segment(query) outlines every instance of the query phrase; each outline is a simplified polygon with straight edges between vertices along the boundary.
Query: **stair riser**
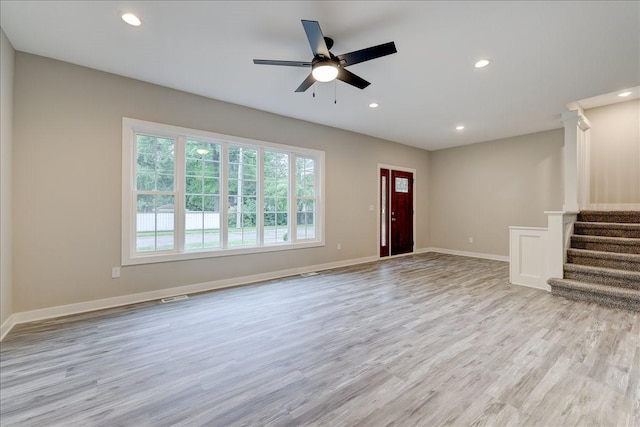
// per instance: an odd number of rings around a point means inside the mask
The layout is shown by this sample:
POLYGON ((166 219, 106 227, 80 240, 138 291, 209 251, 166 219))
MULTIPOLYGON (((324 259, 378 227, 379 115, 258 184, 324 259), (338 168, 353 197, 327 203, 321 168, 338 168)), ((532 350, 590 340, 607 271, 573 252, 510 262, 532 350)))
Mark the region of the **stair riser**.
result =
POLYGON ((640 262, 636 262, 615 260, 575 255, 567 254, 567 262, 573 264, 598 267, 640 272, 640 262))
POLYGON ((601 228, 592 228, 577 226, 575 226, 574 231, 575 234, 580 235, 611 237, 636 238, 640 238, 640 230, 607 229, 601 228))
POLYGON ((627 288, 640 290, 640 282, 618 277, 613 277, 605 275, 592 274, 566 270, 565 268, 564 273, 564 278, 587 283, 591 283, 623 288, 627 288))
POLYGON ((576 290, 569 289, 552 286, 552 294, 560 296, 577 301, 598 303, 599 304, 615 308, 626 309, 640 312, 640 301, 631 300, 594 293, 587 293, 576 290))
POLYGON ((620 253, 635 254, 640 254, 640 246, 618 244, 614 243, 608 243, 576 241, 577 240, 572 239, 571 246, 572 248, 599 251, 620 253))
POLYGON ((596 213, 582 213, 578 215, 578 221, 585 222, 598 222, 621 223, 640 223, 640 212, 632 212, 623 214, 619 213, 618 214, 596 213))

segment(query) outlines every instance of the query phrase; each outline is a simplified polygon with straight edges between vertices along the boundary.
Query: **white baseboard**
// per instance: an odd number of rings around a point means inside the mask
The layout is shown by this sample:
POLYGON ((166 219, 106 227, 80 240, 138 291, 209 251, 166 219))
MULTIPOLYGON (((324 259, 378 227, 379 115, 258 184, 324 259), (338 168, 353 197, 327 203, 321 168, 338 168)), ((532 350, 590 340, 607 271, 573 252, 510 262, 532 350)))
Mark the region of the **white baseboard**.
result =
MULTIPOLYGON (((0 329, 0 342, 16 324, 25 323, 81 313, 94 311, 160 299, 178 295, 197 293, 238 286, 269 280, 277 279, 309 272, 325 270, 385 260, 375 256, 361 258, 314 265, 227 279, 206 282, 195 284, 109 298, 21 312, 12 314, 2 325, 0 329)), ((415 250, 414 254, 433 252, 502 261, 509 261, 508 257, 496 255, 436 248, 423 248, 415 250)))
POLYGON ((425 253, 432 252, 431 248, 420 248, 415 250, 415 254, 421 254, 425 253))
POLYGON ((530 284, 515 282, 511 281, 510 284, 513 285, 520 286, 542 290, 549 292, 551 292, 551 287, 545 283, 546 284, 530 284))
POLYGON ((0 340, 1 342, 4 338, 13 327, 16 324, 15 319, 15 314, 12 314, 4 321, 0 327, 0 340))
POLYGON ((433 252, 445 254, 477 258, 492 260, 509 262, 509 256, 505 256, 493 254, 489 254, 473 252, 455 250, 440 248, 432 247, 430 248, 422 249, 420 253, 427 252, 433 252))
POLYGON ((165 298, 173 296, 214 290, 281 278, 314 271, 319 271, 378 261, 376 256, 360 258, 276 271, 241 277, 220 280, 164 289, 97 300, 71 304, 23 312, 13 313, 2 325, 0 338, 1 342, 15 324, 25 323, 110 308, 165 298))

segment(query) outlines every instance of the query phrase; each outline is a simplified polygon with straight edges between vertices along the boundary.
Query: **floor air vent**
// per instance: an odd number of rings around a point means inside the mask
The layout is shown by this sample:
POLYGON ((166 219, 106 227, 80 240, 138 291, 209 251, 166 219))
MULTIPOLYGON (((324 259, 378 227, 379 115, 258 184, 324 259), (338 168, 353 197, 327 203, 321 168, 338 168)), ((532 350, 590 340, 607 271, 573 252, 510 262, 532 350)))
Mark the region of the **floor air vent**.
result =
POLYGON ((299 275, 302 277, 308 277, 318 275, 318 273, 316 272, 306 272, 308 273, 303 273, 299 275))
POLYGON ((186 299, 188 299, 188 296, 186 295, 181 295, 177 296, 169 297, 161 299, 161 302, 164 303, 168 303, 186 299))

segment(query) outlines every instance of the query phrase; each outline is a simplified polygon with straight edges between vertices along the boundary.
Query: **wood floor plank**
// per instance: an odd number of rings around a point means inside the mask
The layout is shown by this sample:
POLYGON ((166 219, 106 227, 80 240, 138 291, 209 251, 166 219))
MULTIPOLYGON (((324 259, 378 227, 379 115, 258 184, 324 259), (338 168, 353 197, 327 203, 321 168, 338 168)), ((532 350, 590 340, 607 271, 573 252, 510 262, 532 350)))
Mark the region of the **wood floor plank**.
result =
POLYGON ((0 423, 4 426, 223 426, 232 425, 269 426, 504 425, 535 426, 604 425, 633 426, 640 424, 640 314, 556 297, 543 291, 508 285, 508 263, 430 253, 331 270, 307 277, 296 276, 243 287, 191 295, 189 299, 166 304, 151 302, 16 326, 0 345, 0 423))

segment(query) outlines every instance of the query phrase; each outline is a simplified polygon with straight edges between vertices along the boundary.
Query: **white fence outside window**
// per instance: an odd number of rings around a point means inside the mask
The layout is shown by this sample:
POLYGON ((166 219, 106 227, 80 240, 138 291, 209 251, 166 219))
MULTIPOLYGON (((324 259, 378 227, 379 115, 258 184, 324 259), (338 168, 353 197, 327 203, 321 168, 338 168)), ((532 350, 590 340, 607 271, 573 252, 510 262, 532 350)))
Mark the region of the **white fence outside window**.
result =
MULTIPOLYGON (((159 231, 169 231, 174 230, 174 212, 143 213, 138 212, 136 218, 136 232, 159 231)), ((185 230, 217 229, 220 227, 220 214, 216 212, 187 212, 185 215, 185 230)))

